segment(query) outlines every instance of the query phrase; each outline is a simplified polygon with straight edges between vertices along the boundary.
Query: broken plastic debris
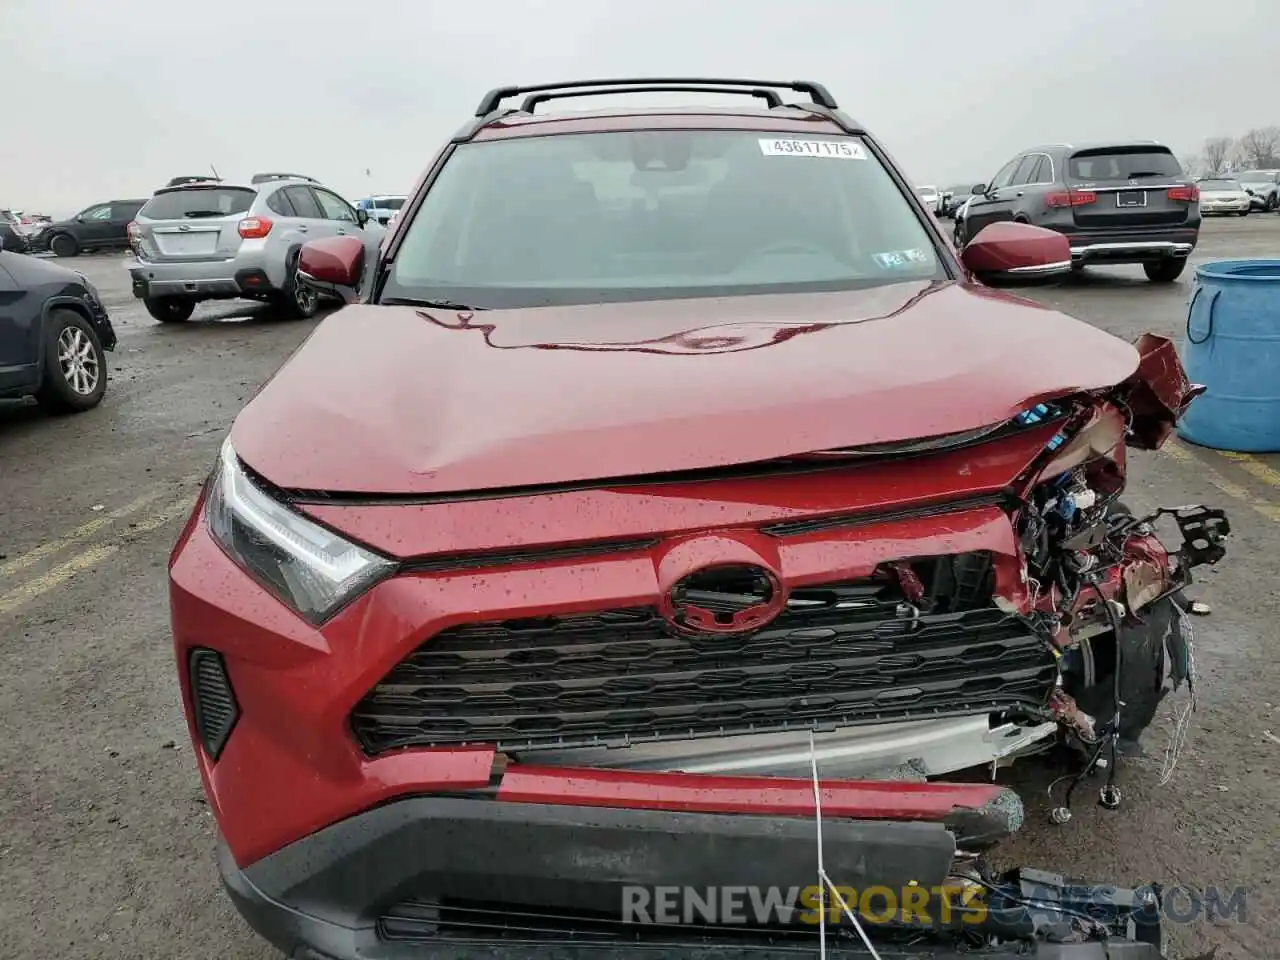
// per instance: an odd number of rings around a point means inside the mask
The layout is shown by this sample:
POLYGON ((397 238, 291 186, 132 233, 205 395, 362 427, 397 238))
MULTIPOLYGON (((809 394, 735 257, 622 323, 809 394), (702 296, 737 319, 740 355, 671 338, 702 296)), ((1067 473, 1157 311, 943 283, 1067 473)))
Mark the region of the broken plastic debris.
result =
POLYGON ((1194 615, 1201 616, 1206 616, 1211 613, 1211 609, 1210 605, 1201 601, 1192 601, 1188 608, 1188 612, 1194 615))
POLYGON ((104 505, 100 504, 96 504, 91 507, 91 510, 96 512, 101 511, 105 509, 104 505))

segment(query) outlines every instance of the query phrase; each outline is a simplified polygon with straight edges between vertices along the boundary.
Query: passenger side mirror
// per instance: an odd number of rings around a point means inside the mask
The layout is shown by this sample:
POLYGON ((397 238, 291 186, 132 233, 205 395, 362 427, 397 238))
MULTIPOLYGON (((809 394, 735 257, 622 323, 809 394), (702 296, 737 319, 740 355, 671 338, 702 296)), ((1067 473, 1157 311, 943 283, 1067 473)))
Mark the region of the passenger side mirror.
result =
POLYGON ((297 270, 299 280, 321 293, 339 298, 345 303, 354 303, 358 298, 358 288, 364 267, 365 248, 363 238, 348 236, 338 236, 307 242, 300 251, 297 270))
POLYGON ((357 208, 356 213, 357 223, 363 228, 369 221, 369 216, 368 211, 362 208, 357 208))
POLYGON ((981 230, 962 250, 961 259, 965 267, 982 282, 1029 283, 1070 273, 1072 264, 1069 240, 1062 234, 1025 223, 1005 221, 993 223, 981 230))
POLYGON ((971 191, 971 195, 978 196, 985 196, 988 189, 988 185, 984 183, 973 186, 971 191))

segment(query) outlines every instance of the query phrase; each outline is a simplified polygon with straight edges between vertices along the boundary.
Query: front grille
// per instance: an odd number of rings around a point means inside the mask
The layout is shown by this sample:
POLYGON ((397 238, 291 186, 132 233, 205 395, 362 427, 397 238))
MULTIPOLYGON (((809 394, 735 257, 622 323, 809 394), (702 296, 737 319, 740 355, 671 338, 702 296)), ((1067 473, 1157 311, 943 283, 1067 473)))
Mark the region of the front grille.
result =
POLYGON ((990 559, 984 554, 932 559, 913 564, 906 596, 901 578, 888 569, 874 578, 794 590, 783 615, 750 637, 677 637, 652 607, 640 607, 554 617, 470 624, 451 628, 431 638, 397 666, 356 706, 351 718, 354 733, 370 755, 408 746, 449 746, 483 743, 511 752, 811 729, 982 712, 1031 712, 1044 704, 1055 680, 1055 663, 1043 643, 1017 618, 991 605, 990 559))

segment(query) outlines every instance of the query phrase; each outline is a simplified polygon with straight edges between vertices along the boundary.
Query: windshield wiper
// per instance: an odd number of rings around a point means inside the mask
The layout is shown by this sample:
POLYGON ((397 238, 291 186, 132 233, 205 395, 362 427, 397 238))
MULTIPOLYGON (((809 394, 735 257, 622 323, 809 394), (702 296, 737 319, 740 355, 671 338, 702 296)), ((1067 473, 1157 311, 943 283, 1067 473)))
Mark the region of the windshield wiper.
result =
POLYGON ((1135 179, 1144 177, 1161 176, 1165 176, 1165 174, 1159 171, 1135 171, 1130 173, 1128 179, 1135 179))
POLYGON ((220 217, 225 215, 221 211, 213 210, 196 210, 184 212, 184 218, 220 217))
POLYGON ((379 300, 382 305, 395 305, 418 306, 437 309, 442 309, 463 312, 475 312, 482 311, 488 308, 470 305, 444 298, 421 298, 390 297, 379 300))

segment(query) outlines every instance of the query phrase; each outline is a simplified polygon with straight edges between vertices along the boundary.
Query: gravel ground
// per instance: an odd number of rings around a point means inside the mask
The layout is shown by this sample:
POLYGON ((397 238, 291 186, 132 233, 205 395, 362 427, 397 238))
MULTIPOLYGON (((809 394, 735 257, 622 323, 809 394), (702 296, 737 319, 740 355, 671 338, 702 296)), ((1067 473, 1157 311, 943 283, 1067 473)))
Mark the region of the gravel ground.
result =
MULTIPOLYGON (((189 323, 169 327, 154 323, 131 297, 121 255, 84 257, 72 262, 99 286, 120 332, 108 397, 99 410, 77 417, 51 420, 30 404, 0 404, 0 743, 0 872, 7 891, 0 903, 0 928, 7 956, 251 960, 273 956, 240 921, 216 884, 212 825, 186 741, 168 635, 164 570, 169 548, 234 413, 310 331, 314 323, 275 320, 264 308, 231 304, 203 306, 189 323)), ((1273 563, 1280 549, 1280 465, 1275 458, 1237 459, 1180 445, 1174 451, 1133 457, 1130 500, 1135 507, 1202 502, 1229 508, 1236 528, 1228 561, 1195 588, 1214 613, 1197 622, 1201 697, 1190 739, 1170 783, 1157 785, 1168 728, 1152 728, 1145 743, 1153 759, 1121 771, 1124 805, 1111 813, 1092 804, 1093 787, 1082 793, 1074 819, 1062 828, 1047 825, 1045 798, 1028 795, 1029 822, 1003 857, 1090 879, 1137 884, 1148 882, 1247 889, 1245 922, 1202 919, 1173 928, 1174 957, 1190 957, 1218 945, 1217 960, 1277 955, 1266 939, 1280 936, 1274 870, 1280 820, 1280 666, 1271 657, 1278 613, 1273 563)), ((1137 268, 1100 269, 1032 295, 1130 340, 1145 329, 1181 339, 1190 275, 1171 287, 1149 285, 1137 268)), ((1207 223, 1195 260, 1264 256, 1280 253, 1280 215, 1207 223)))

